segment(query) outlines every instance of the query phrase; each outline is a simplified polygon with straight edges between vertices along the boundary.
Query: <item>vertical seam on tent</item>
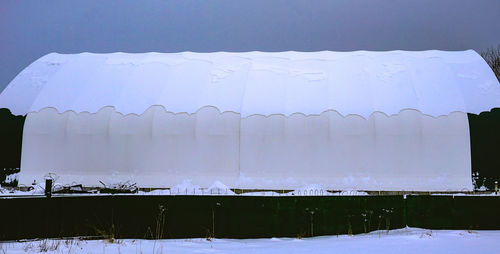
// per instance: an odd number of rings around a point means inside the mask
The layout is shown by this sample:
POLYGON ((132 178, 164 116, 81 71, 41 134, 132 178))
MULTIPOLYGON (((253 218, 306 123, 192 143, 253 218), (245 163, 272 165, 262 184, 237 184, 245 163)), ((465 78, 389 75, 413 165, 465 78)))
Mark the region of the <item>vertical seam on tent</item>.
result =
POLYGON ((241 101, 240 108, 238 116, 239 116, 238 137, 238 178, 235 182, 242 184, 240 183, 241 175, 241 131, 242 125, 241 125, 243 118, 243 105, 245 101, 245 97, 248 83, 248 77, 251 69, 253 65, 253 61, 251 61, 250 60, 248 69, 246 71, 246 75, 244 81, 245 83, 243 87, 243 91, 241 101))
POLYGON ((27 132, 25 131, 26 129, 27 122, 30 115, 30 113, 27 113, 23 123, 21 139, 21 143, 20 160, 19 167, 20 171, 23 167, 22 168, 23 162, 23 155, 25 152, 26 151, 22 148, 27 147, 24 145, 27 139, 25 136, 27 132))
POLYGON ((241 177, 241 123, 242 119, 241 114, 240 112, 239 117, 238 135, 238 178, 237 180, 238 182, 241 177))
POLYGON ((153 142, 153 132, 154 122, 157 110, 155 107, 154 109, 152 105, 151 107, 153 112, 152 113, 150 124, 150 131, 149 136, 151 141, 151 145, 153 142))

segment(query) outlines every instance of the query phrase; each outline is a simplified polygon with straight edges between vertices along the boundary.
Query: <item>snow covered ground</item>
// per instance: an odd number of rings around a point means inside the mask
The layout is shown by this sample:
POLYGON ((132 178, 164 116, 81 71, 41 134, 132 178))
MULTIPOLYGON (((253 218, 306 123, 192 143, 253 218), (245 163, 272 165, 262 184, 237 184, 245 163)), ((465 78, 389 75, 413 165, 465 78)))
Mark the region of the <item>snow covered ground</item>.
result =
MULTIPOLYGON (((370 195, 366 192, 352 189, 339 190, 331 192, 322 186, 317 184, 304 185, 292 191, 283 193, 279 190, 273 191, 260 191, 246 192, 238 194, 232 191, 230 187, 219 181, 215 181, 210 187, 205 188, 195 185, 188 179, 183 182, 168 189, 152 189, 149 191, 139 191, 135 193, 120 193, 120 195, 143 195, 147 196, 166 195, 220 195, 225 196, 229 195, 246 196, 363 196, 370 195)), ((44 196, 44 187, 41 183, 35 185, 31 185, 32 189, 28 191, 24 191, 14 188, 3 188, 0 185, 0 197, 31 196, 44 196)), ((495 192, 491 192, 483 188, 482 191, 473 193, 468 192, 464 193, 457 192, 455 193, 433 193, 430 195, 461 196, 496 196, 495 192)), ((95 193, 89 193, 54 194, 53 196, 64 195, 76 196, 81 195, 89 196, 90 195, 112 195, 108 193, 99 193, 98 188, 95 188, 95 193)), ((58 183, 54 183, 53 191, 55 192, 64 188, 70 188, 70 185, 62 185, 58 183)), ((120 182, 113 184, 109 184, 108 187, 124 185, 134 186, 136 185, 128 182, 120 182)))
POLYGON ((254 239, 187 239, 151 240, 116 240, 112 243, 104 240, 56 240, 50 239, 21 242, 6 242, 0 243, 0 253, 35 253, 39 252, 54 253, 236 253, 240 254, 253 253, 265 254, 292 253, 382 253, 386 254, 395 253, 424 253, 428 254, 439 253, 497 253, 500 249, 500 231, 474 231, 452 230, 432 230, 413 228, 405 228, 387 232, 379 231, 352 236, 343 235, 339 236, 325 236, 301 239, 289 238, 254 239))
MULTIPOLYGON (((200 186, 194 185, 189 180, 183 182, 168 189, 157 189, 149 191, 138 191, 137 193, 123 194, 120 195, 180 195, 225 195, 252 196, 364 196, 369 194, 367 192, 354 190, 343 190, 336 192, 330 192, 328 191, 320 185, 308 185, 298 188, 291 192, 281 193, 273 191, 257 191, 238 194, 234 193, 229 187, 219 181, 215 181, 209 188, 201 188, 200 186)), ((28 191, 22 191, 11 188, 12 189, 8 189, 0 187, 0 197, 5 196, 44 196, 44 186, 40 184, 35 185, 32 185, 32 189, 28 191)), ((105 193, 102 194, 98 193, 96 188, 96 193, 92 194, 82 194, 74 193, 68 195, 110 195, 105 193)), ((64 186, 56 183, 52 191, 56 191, 68 186, 64 186)), ((54 194, 55 196, 59 194, 54 194)))

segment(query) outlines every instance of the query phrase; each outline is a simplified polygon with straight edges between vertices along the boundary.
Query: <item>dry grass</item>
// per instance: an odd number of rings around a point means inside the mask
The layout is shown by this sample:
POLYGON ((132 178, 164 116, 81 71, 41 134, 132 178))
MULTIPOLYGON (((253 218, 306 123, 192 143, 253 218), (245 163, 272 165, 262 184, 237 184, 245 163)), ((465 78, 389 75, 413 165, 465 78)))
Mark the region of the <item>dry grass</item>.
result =
POLYGON ((51 252, 55 251, 59 249, 61 242, 58 240, 44 239, 42 240, 33 242, 29 242, 23 247, 24 251, 29 253, 36 252, 47 252, 51 251, 51 252))

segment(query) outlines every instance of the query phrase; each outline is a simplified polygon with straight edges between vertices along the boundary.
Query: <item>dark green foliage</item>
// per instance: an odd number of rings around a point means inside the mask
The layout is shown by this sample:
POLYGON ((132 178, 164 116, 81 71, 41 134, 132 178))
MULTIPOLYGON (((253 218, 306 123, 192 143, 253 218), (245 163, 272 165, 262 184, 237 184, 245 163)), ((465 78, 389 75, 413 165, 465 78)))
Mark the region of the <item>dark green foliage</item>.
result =
POLYGON ((25 116, 13 116, 9 110, 1 107, 0 112, 0 169, 5 168, 19 168, 20 166, 21 153, 22 137, 25 116))
POLYGON ((17 181, 6 183, 5 180, 8 175, 20 172, 19 171, 21 158, 21 153, 22 135, 25 118, 25 116, 15 116, 11 114, 10 110, 1 107, 0 112, 0 185, 5 186, 17 186, 17 181))
POLYGON ((490 190, 494 190, 494 181, 500 181, 500 108, 495 108, 488 112, 483 112, 478 115, 472 114, 468 114, 471 148, 472 168, 473 176, 477 178, 477 189, 483 185, 490 190))
POLYGON ((18 180, 16 179, 7 182, 6 180, 7 176, 15 174, 20 172, 20 169, 18 168, 0 168, 0 185, 3 186, 16 187, 18 183, 18 180))

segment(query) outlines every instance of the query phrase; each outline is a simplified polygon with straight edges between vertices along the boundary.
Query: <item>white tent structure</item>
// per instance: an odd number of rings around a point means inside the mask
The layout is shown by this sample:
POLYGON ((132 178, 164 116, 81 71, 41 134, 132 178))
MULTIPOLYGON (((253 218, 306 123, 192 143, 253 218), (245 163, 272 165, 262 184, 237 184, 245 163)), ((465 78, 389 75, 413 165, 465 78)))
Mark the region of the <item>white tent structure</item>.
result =
POLYGON ((467 113, 478 113, 500 106, 500 86, 492 71, 475 51, 452 52, 434 51, 410 52, 401 51, 381 52, 324 52, 170 53, 127 54, 123 53, 65 55, 52 53, 37 60, 20 73, 0 95, 0 108, 9 108, 14 115, 27 115, 23 135, 20 183, 28 184, 41 179, 48 173, 57 174, 61 183, 79 183, 92 186, 99 185, 99 181, 111 183, 130 180, 142 187, 171 187, 186 180, 206 188, 216 181, 220 181, 233 188, 258 189, 294 189, 305 185, 316 184, 326 189, 451 191, 472 189, 470 143, 467 113))

